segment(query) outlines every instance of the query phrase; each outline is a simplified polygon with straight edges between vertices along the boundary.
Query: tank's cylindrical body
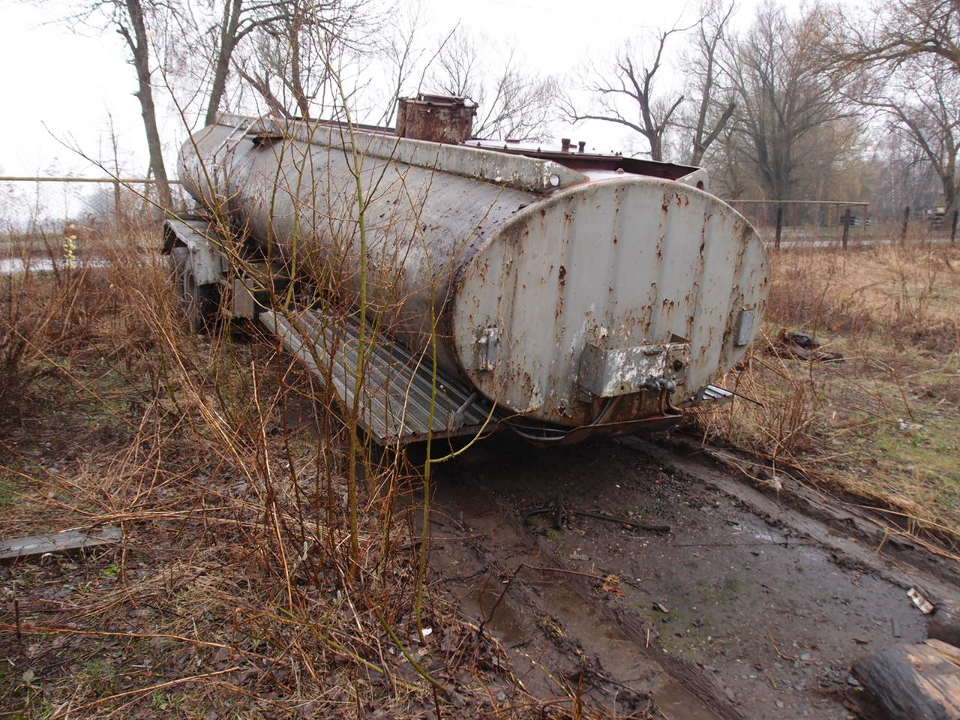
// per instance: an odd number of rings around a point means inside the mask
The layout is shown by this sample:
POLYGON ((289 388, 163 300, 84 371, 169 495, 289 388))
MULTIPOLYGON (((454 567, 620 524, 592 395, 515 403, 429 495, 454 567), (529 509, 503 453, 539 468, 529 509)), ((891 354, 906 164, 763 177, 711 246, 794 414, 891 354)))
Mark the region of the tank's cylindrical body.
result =
MULTIPOLYGON (((596 171, 474 147, 430 143, 324 124, 290 123, 281 128, 267 121, 229 117, 194 134, 181 151, 180 176, 191 195, 207 207, 227 207, 260 243, 292 260, 301 271, 353 301, 359 294, 361 237, 366 243, 368 294, 389 332, 415 354, 427 348, 436 316, 440 364, 504 408, 527 417, 567 426, 590 425, 610 402, 605 393, 585 391, 582 365, 585 352, 600 352, 606 364, 619 352, 682 341, 690 346, 669 398, 675 401, 688 397, 740 360, 746 349, 744 314, 759 318, 766 291, 767 267, 761 240, 742 216, 713 195, 686 183, 629 173, 596 171)), ((632 389, 603 420, 609 423, 653 414, 663 395, 632 389)))

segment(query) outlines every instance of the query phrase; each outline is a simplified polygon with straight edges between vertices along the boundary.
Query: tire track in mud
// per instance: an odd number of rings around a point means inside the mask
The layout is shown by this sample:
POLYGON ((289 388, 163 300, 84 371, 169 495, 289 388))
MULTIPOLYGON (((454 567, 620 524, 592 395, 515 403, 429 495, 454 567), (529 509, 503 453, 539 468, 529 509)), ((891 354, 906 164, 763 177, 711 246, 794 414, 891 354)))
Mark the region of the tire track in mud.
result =
POLYGON ((479 582, 454 581, 447 586, 464 609, 495 634, 508 651, 521 680, 535 696, 552 697, 585 685, 585 695, 619 714, 647 708, 649 697, 659 706, 676 708, 679 717, 695 720, 715 720, 719 718, 741 718, 740 714, 718 699, 717 687, 700 688, 703 700, 666 673, 645 644, 644 635, 621 621, 613 610, 591 597, 602 576, 591 578, 565 567, 561 559, 524 536, 527 529, 503 520, 508 511, 494 500, 489 507, 497 512, 476 514, 460 524, 491 539, 471 547, 473 557, 447 552, 433 560, 446 568, 469 569, 479 582))
POLYGON ((465 610, 497 636, 510 655, 515 672, 533 695, 552 699, 577 686, 594 703, 621 714, 655 708, 660 717, 693 719, 794 717, 848 718, 843 697, 856 690, 847 670, 855 658, 894 643, 925 638, 925 622, 899 587, 883 575, 779 519, 767 520, 741 500, 675 468, 662 451, 653 456, 608 440, 566 448, 536 449, 508 437, 494 437, 454 464, 440 466, 435 499, 435 537, 471 536, 470 540, 434 543, 431 570, 465 610), (653 533, 588 516, 584 512, 672 527, 669 534, 653 533), (526 516, 529 510, 555 507, 556 512, 526 516))

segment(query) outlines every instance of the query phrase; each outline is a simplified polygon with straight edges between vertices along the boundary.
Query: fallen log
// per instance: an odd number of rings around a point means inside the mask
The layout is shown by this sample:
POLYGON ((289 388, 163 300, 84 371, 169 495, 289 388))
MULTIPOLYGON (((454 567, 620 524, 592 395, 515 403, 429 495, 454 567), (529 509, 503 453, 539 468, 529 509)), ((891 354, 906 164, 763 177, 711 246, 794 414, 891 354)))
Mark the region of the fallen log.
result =
POLYGON ((928 625, 928 636, 952 645, 960 647, 960 607, 948 603, 940 602, 937 606, 936 612, 931 616, 928 625))
POLYGON ((922 643, 898 645, 857 661, 853 666, 853 673, 891 720, 960 720, 960 649, 937 640, 928 640, 922 643))

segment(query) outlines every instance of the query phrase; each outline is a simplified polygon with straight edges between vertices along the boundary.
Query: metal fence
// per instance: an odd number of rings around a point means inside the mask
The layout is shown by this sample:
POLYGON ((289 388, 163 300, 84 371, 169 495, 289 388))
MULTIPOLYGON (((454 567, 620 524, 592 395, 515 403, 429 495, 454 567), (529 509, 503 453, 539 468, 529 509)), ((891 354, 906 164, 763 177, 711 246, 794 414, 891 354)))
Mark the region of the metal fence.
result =
POLYGON ((751 221, 768 244, 777 248, 828 247, 845 247, 869 244, 900 243, 956 243, 958 231, 958 211, 953 211, 949 215, 932 209, 917 210, 909 207, 898 217, 875 217, 871 213, 869 204, 865 202, 806 200, 776 201, 733 199, 727 201, 751 221))

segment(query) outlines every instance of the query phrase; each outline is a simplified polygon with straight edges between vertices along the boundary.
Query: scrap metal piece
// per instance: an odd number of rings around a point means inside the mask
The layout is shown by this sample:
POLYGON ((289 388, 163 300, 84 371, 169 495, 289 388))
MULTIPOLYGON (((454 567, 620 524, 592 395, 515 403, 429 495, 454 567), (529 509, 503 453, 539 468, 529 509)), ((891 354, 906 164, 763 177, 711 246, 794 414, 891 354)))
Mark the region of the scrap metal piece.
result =
POLYGON ((934 613, 935 607, 915 588, 910 588, 907 592, 908 596, 913 603, 923 614, 928 615, 934 613))
POLYGON ((685 400, 677 404, 677 407, 684 408, 706 405, 719 405, 732 403, 733 399, 737 394, 716 385, 707 385, 685 400))
POLYGON ((206 285, 220 282, 226 271, 225 255, 217 250, 218 244, 222 245, 224 241, 210 226, 209 222, 198 220, 167 219, 164 224, 161 254, 176 254, 178 247, 183 255, 180 262, 188 262, 195 281, 197 285, 206 285))

